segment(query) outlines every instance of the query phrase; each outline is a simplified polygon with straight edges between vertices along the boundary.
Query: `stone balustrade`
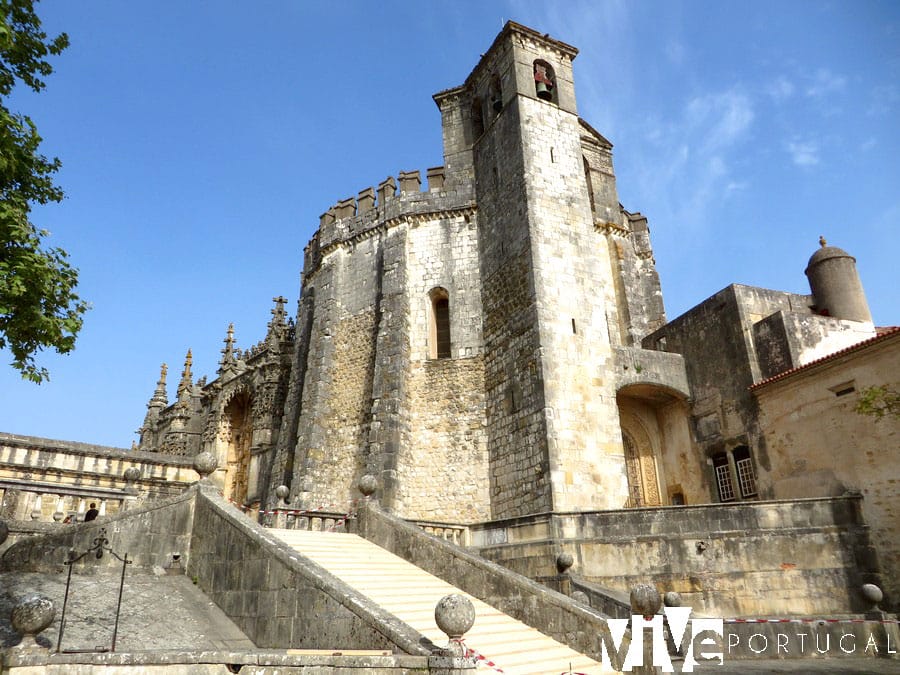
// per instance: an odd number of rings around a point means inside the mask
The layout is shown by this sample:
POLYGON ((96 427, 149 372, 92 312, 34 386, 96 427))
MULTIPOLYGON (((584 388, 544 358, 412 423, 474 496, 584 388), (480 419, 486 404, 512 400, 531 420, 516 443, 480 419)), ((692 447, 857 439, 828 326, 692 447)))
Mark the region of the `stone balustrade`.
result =
POLYGON ((91 503, 95 503, 101 516, 113 514, 143 500, 170 497, 180 493, 199 478, 192 466, 192 458, 175 457, 109 447, 0 433, 0 519, 23 522, 71 522, 82 522, 91 503))
POLYGON ((45 482, 35 483, 19 480, 0 479, 0 512, 9 520, 26 520, 44 522, 83 522, 91 504, 95 504, 100 516, 110 515, 126 508, 128 503, 136 503, 138 499, 136 494, 121 490, 63 485, 45 482))
POLYGON ((460 546, 468 546, 469 542, 469 534, 468 527, 464 525, 427 521, 416 520, 408 521, 422 529, 427 533, 460 546))
POLYGON ((347 513, 319 511, 314 512, 291 510, 276 510, 271 513, 267 513, 264 519, 264 526, 283 529, 314 531, 325 531, 346 532, 347 513))

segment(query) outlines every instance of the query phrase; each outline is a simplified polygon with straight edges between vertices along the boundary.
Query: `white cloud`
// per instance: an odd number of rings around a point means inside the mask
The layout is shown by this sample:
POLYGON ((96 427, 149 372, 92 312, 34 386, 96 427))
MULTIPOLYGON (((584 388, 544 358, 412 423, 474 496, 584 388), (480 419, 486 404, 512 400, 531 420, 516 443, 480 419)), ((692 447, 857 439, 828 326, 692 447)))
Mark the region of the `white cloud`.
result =
POLYGON ((810 97, 820 97, 838 92, 844 89, 847 81, 845 77, 834 73, 827 69, 818 69, 812 79, 812 82, 806 88, 806 95, 810 97))
POLYGON ((698 135, 697 141, 708 153, 732 146, 747 130, 755 117, 750 97, 736 88, 722 93, 709 94, 694 98, 688 102, 685 112, 685 124, 689 130, 698 135))
POLYGON ((775 100, 780 102, 788 99, 795 93, 795 85, 790 80, 783 76, 780 76, 770 83, 766 89, 767 93, 775 100))
POLYGON ((868 151, 876 147, 877 143, 876 139, 874 137, 870 137, 863 142, 860 146, 860 150, 864 151, 868 151))
POLYGON ((793 162, 797 165, 803 167, 807 167, 816 165, 820 162, 818 145, 811 141, 789 141, 786 146, 793 162))
POLYGON ((644 136, 645 144, 635 171, 640 193, 653 196, 657 216, 672 222, 679 222, 695 231, 705 228, 708 222, 707 215, 723 200, 747 188, 749 183, 736 173, 735 167, 741 156, 755 118, 752 98, 742 88, 734 87, 727 90, 695 96, 684 103, 680 112, 663 121, 651 118, 644 121, 647 126, 644 136))

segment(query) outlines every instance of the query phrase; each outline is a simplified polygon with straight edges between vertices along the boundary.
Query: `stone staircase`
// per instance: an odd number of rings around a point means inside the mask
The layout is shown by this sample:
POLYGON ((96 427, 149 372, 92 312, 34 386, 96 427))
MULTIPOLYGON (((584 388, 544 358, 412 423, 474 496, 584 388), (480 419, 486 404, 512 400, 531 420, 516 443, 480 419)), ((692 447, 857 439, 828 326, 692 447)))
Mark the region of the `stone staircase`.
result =
MULTIPOLYGON (((439 600, 450 593, 457 593, 468 597, 475 607, 476 617, 473 628, 464 636, 465 644, 508 675, 558 675, 569 672, 591 674, 617 672, 587 657, 459 590, 449 584, 361 537, 352 534, 298 530, 272 529, 268 530, 300 553, 325 569, 439 646, 447 644, 447 637, 435 626, 434 609, 439 600)), ((479 661, 480 669, 487 673, 490 669, 486 661, 479 661)))

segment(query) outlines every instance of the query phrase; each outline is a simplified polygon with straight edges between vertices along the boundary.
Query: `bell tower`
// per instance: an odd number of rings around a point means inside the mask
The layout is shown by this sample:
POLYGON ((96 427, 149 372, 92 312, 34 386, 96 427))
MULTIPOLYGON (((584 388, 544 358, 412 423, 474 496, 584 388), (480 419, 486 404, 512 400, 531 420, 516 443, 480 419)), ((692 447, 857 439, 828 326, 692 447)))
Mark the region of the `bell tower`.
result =
POLYGON ((627 483, 616 396, 607 311, 616 311, 606 239, 595 232, 581 141, 582 128, 577 112, 572 71, 576 48, 509 21, 463 86, 471 106, 470 127, 477 202, 485 352, 490 489, 493 517, 500 518, 549 511, 586 510, 621 507, 627 498, 627 483))

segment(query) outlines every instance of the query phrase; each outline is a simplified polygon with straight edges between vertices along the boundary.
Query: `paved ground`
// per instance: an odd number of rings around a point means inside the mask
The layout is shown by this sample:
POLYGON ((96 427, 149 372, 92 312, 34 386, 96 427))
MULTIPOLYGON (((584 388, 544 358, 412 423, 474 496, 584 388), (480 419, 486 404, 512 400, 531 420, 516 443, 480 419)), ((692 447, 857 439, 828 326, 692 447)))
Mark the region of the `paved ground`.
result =
MULTIPOLYGON (((150 574, 127 574, 117 637, 117 651, 124 652, 158 649, 175 650, 255 650, 253 643, 185 576, 157 576, 150 574)), ((64 650, 110 645, 120 575, 106 573, 98 576, 74 576, 63 639, 64 650)), ((900 675, 900 659, 852 658, 774 660, 729 660, 723 665, 697 666, 695 672, 710 675, 765 675, 769 674, 900 675)), ((9 624, 9 615, 16 598, 35 592, 48 596, 58 604, 55 623, 39 638, 47 646, 56 644, 66 579, 65 574, 53 575, 5 573, 0 575, 0 648, 12 646, 20 640, 9 624)), ((681 672, 682 663, 675 663, 675 672, 681 672)))
POLYGON ((695 672, 750 675, 793 673, 856 675, 895 675, 900 673, 900 659, 864 658, 835 658, 833 659, 810 659, 743 661, 732 661, 720 667, 711 667, 703 669, 695 669, 695 672))
MULTIPOLYGON (((721 666, 715 665, 695 667, 694 672, 709 675, 716 673, 724 675, 746 675, 791 674, 876 675, 900 675, 900 659, 868 658, 864 657, 856 658, 846 658, 812 659, 787 659, 733 660, 727 661, 721 666)), ((674 664, 675 673, 680 672, 681 664, 674 664)))
MULTIPOLYGON (((124 587, 118 628, 116 650, 121 652, 157 649, 182 650, 232 650, 255 649, 253 644, 185 575, 167 576, 128 573, 124 587)), ((63 637, 63 649, 82 649, 111 645, 120 575, 116 572, 87 576, 73 576, 63 637)), ((16 598, 36 592, 51 598, 57 606, 56 618, 52 626, 42 633, 38 640, 56 645, 65 590, 66 575, 0 573, 0 648, 17 644, 20 638, 9 623, 10 612, 16 598)))

